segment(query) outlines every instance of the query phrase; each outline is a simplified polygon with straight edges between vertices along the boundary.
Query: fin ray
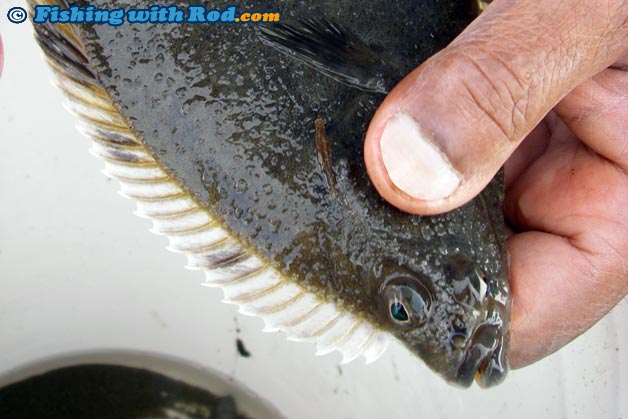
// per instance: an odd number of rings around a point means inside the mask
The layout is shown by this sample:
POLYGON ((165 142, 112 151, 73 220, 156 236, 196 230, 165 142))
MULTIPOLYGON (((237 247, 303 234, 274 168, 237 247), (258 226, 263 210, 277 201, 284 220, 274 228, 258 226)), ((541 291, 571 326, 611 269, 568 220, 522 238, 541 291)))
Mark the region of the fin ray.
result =
POLYGON ((367 45, 351 32, 338 24, 326 19, 309 19, 300 21, 260 27, 260 38, 263 43, 285 54, 293 57, 328 77, 347 85, 364 91, 385 94, 391 89, 392 68, 387 64, 367 45))

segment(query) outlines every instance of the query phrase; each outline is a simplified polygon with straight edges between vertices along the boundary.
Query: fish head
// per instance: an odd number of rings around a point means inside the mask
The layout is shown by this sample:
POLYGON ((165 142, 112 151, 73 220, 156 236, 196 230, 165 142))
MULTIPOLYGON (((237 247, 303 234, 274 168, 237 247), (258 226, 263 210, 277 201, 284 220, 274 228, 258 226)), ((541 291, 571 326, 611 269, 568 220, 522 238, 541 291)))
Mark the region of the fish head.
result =
POLYGON ((507 272, 501 272, 502 278, 488 278, 481 264, 462 254, 457 254, 443 259, 442 269, 431 278, 418 269, 411 269, 392 260, 385 260, 376 266, 373 272, 377 316, 384 327, 432 369, 441 375, 450 383, 465 387, 470 386, 475 378, 479 385, 486 387, 498 384, 503 380, 509 370, 507 356, 509 339, 508 322, 508 310, 500 290, 491 289, 491 285, 506 282, 507 272))
MULTIPOLYGON (((379 326, 394 335, 429 366, 450 382, 468 387, 475 377, 481 386, 495 385, 503 380, 508 370, 507 356, 509 304, 506 266, 504 224, 501 206, 503 195, 503 180, 500 174, 474 202, 448 216, 418 217, 400 213, 375 199, 376 204, 362 211, 370 225, 360 225, 354 218, 351 231, 343 237, 366 236, 357 252, 345 251, 352 246, 345 246, 337 255, 336 262, 346 254, 360 254, 359 267, 347 267, 346 272, 372 266, 371 294, 366 300, 360 299, 354 310, 367 317, 373 313, 379 326), (383 228, 379 220, 386 220, 383 228)), ((260 28, 260 41, 288 57, 296 59, 328 78, 353 89, 372 94, 386 94, 398 81, 398 72, 393 63, 386 61, 356 34, 339 23, 324 19, 310 19, 260 28)), ((360 294, 360 283, 355 286, 343 286, 339 290, 343 304, 360 294)), ((337 194, 331 162, 325 170, 331 196, 337 194)), ((338 269, 334 268, 320 276, 338 278, 338 269)), ((340 186, 339 196, 345 198, 352 195, 340 186)), ((317 149, 321 139, 330 142, 326 135, 316 135, 317 149)), ((339 206, 341 212, 351 217, 356 205, 349 211, 339 206)), ((330 161, 332 153, 327 150, 324 154, 330 161)), ((336 240, 342 243, 341 236, 335 234, 336 240)), ((478 8, 487 2, 478 0, 478 8)), ((317 127, 317 133, 325 131, 317 127)), ((351 266, 353 260, 343 266, 351 266)))

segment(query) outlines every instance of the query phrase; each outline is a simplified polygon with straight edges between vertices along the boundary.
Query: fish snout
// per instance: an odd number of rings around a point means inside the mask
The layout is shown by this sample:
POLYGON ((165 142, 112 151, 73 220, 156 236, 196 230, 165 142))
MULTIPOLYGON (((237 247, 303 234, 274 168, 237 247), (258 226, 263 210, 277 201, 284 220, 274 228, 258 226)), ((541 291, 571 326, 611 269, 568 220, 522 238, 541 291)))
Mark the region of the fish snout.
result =
POLYGON ((462 354, 458 360, 458 366, 450 374, 449 380, 464 387, 470 386, 475 378, 481 387, 489 387, 500 383, 505 377, 509 369, 507 358, 509 338, 507 327, 508 309, 499 299, 494 298, 491 284, 480 265, 466 256, 455 255, 448 262, 448 275, 452 282, 452 295, 455 301, 463 307, 465 313, 459 321, 463 326, 458 329, 454 323, 453 329, 462 331, 452 336, 452 346, 460 350, 462 354))
POLYGON ((482 388, 490 387, 501 383, 509 371, 509 366, 507 357, 509 342, 509 333, 505 320, 506 308, 497 301, 491 300, 485 318, 474 331, 468 343, 461 362, 451 380, 464 387, 470 386, 475 379, 482 388))

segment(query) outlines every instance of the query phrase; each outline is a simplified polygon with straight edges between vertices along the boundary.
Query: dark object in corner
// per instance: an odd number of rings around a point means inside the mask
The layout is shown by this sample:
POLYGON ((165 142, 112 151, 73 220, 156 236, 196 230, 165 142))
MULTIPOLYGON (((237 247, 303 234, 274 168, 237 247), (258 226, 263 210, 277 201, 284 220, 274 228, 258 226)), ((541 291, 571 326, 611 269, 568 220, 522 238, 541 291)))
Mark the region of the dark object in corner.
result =
POLYGON ((44 418, 49 419, 103 419, 187 417, 193 419, 248 419, 244 415, 238 414, 235 402, 231 396, 218 397, 205 390, 148 370, 120 366, 102 365, 84 365, 59 369, 15 383, 0 389, 0 418, 22 419, 44 418))
POLYGON ((246 348, 243 341, 242 340, 238 338, 236 341, 236 345, 237 349, 238 352, 241 357, 248 358, 252 356, 251 354, 246 348))

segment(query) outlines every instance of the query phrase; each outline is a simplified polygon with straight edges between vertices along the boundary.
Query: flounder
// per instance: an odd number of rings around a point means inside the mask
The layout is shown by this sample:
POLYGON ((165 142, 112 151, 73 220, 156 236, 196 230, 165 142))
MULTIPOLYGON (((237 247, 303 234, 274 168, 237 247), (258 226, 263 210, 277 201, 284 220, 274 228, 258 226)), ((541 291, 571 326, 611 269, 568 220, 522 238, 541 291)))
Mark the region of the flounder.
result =
MULTIPOLYGON (((362 155, 363 138, 370 119, 385 93, 397 80, 447 44, 472 18, 469 4, 442 0, 330 1, 305 2, 288 0, 278 3, 262 1, 240 5, 251 10, 278 10, 284 23, 275 26, 236 24, 178 24, 66 25, 47 23, 34 25, 37 37, 84 133, 92 139, 92 152, 105 161, 105 174, 120 181, 123 195, 137 201, 137 214, 153 220, 155 232, 169 237, 171 250, 187 255, 189 268, 205 271, 206 285, 223 287, 226 302, 237 304, 241 313, 262 317, 268 331, 285 331, 290 339, 312 341, 320 354, 339 351, 345 363, 363 355, 368 363, 380 357, 393 336, 449 382, 468 387, 475 377, 483 387, 500 383, 508 371, 509 317, 510 306, 504 220, 502 215, 503 181, 499 174, 473 202, 447 214, 427 217, 408 215, 387 204, 377 193, 367 177, 362 155)), ((102 10, 151 8, 153 1, 77 1, 79 8, 91 5, 102 10)), ((29 1, 31 6, 45 4, 68 8, 65 0, 29 1)), ((221 10, 231 2, 200 2, 193 4, 221 10)))

